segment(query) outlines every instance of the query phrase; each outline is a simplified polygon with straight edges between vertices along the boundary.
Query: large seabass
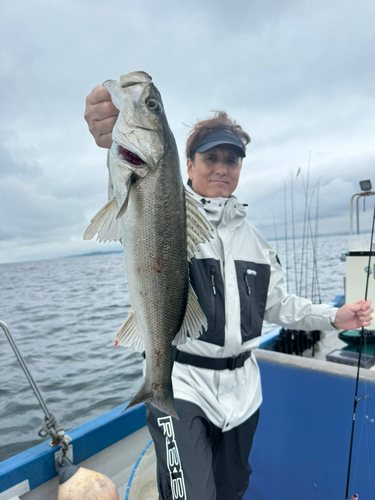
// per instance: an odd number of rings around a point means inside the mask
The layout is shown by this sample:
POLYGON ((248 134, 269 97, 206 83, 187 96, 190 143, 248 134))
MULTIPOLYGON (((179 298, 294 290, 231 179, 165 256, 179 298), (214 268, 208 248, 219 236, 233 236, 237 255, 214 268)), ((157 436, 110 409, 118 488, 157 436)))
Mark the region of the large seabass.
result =
POLYGON ((99 240, 108 241, 121 239, 124 251, 126 272, 131 303, 131 312, 116 336, 116 344, 124 346, 134 345, 136 349, 146 353, 146 375, 143 385, 128 407, 144 402, 149 402, 162 411, 176 417, 171 379, 174 346, 187 341, 187 333, 193 339, 200 335, 202 328, 207 328, 207 322, 189 282, 188 259, 192 257, 198 244, 208 240, 211 236, 209 224, 197 208, 199 204, 186 192, 182 182, 176 143, 167 121, 160 93, 146 73, 138 71, 121 77, 119 82, 110 79, 103 84, 110 93, 113 103, 119 110, 119 116, 113 131, 113 143, 110 153, 109 167, 113 183, 114 198, 102 208, 92 220, 84 235, 84 239, 92 239, 96 233, 99 240))

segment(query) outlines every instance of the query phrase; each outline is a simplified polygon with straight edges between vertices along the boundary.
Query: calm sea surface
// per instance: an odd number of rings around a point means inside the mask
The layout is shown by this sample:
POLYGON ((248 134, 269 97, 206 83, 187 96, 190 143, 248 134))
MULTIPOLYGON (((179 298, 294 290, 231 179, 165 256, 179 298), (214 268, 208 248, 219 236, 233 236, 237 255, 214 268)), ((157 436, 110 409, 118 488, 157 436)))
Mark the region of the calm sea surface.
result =
MULTIPOLYGON (((0 319, 7 324, 48 406, 66 431, 119 406, 133 397, 141 384, 142 370, 142 356, 131 348, 114 348, 113 337, 125 319, 130 307, 122 253, 0 265, 0 319)), ((0 328, 0 462, 44 440, 37 436, 44 415, 4 334, 0 328)), ((303 242, 297 239, 295 254, 292 241, 288 241, 286 255, 284 242, 276 242, 283 267, 288 263, 288 285, 290 293, 295 293, 295 287, 303 295, 318 301, 317 280, 322 302, 330 301, 336 295, 343 292, 343 278, 346 265, 338 258, 347 248, 347 237, 343 236, 318 237, 317 256, 318 281, 313 273, 314 256, 310 244, 303 254, 309 256, 301 262, 303 242)))

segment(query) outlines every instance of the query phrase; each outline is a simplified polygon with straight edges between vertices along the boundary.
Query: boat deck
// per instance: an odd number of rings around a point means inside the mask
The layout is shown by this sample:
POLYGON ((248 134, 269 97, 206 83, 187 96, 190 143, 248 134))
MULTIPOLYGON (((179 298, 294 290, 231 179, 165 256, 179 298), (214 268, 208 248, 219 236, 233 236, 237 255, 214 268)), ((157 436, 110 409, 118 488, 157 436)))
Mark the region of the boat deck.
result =
MULTIPOLYGON (((144 448, 151 438, 147 427, 142 427, 141 429, 112 445, 99 452, 91 457, 78 464, 79 466, 96 471, 99 471, 112 479, 116 486, 121 500, 125 499, 128 481, 133 470, 135 464, 144 448)), ((58 477, 55 477, 39 487, 22 496, 22 500, 29 500, 54 499, 58 488, 58 477)))
MULTIPOLYGON (((337 337, 337 332, 330 332, 316 349, 314 359, 307 350, 303 356, 293 356, 266 350, 255 350, 261 373, 263 389, 263 402, 261 408, 261 417, 250 459, 253 471, 249 488, 243 500, 289 500, 293 498, 312 500, 339 499, 345 485, 356 372, 357 368, 323 360, 328 352, 340 346, 341 341, 337 337)), ((67 433, 73 438, 74 462, 87 468, 99 471, 111 477, 118 488, 121 500, 125 498, 128 480, 136 462, 150 440, 150 436, 145 424, 145 409, 142 405, 121 414, 124 405, 67 433)), ((52 500, 57 497, 58 482, 53 462, 54 450, 45 442, 0 464, 0 491, 4 491, 24 481, 28 481, 31 491, 22 496, 22 500, 52 500)), ((353 486, 361 498, 369 498, 374 489, 371 471, 375 470, 375 448, 370 445, 375 439, 375 399, 362 400, 358 405, 356 418, 357 424, 353 453, 356 465, 352 474, 353 486)), ((375 371, 363 369, 360 374, 359 396, 375 395, 375 371)), ((143 500, 139 493, 133 498, 131 489, 127 500, 143 500)), ((151 452, 149 467, 155 471, 151 452)), ((9 500, 13 496, 3 497, 0 492, 0 500, 9 500)), ((155 500, 147 492, 146 500, 155 500)))

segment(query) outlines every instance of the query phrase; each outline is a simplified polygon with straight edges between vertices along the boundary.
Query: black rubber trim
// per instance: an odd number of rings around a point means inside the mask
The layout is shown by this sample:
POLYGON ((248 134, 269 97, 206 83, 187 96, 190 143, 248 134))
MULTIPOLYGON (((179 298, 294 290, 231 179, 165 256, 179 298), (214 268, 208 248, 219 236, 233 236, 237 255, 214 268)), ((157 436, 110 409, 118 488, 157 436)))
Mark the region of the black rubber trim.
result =
POLYGON ((194 257, 189 263, 190 277, 191 284, 198 298, 199 303, 207 319, 208 324, 208 328, 197 340, 206 342, 221 346, 224 346, 225 340, 225 311, 224 284, 220 267, 220 261, 212 258, 202 259, 198 259, 194 257))
POLYGON ((246 351, 237 356, 233 357, 223 358, 214 358, 206 357, 195 355, 181 351, 177 349, 175 361, 184 364, 186 364, 201 368, 216 370, 233 370, 244 366, 245 361, 249 358, 251 354, 251 350, 246 351))
MULTIPOLYGON (((368 251, 351 251, 346 254, 348 256, 370 256, 370 252, 368 251)), ((371 256, 375 256, 375 252, 373 251, 371 251, 371 256)))
POLYGON ((240 301, 241 327, 242 343, 246 342, 261 335, 262 326, 266 305, 270 275, 270 266, 267 264, 261 264, 248 261, 236 260, 235 263, 240 301))

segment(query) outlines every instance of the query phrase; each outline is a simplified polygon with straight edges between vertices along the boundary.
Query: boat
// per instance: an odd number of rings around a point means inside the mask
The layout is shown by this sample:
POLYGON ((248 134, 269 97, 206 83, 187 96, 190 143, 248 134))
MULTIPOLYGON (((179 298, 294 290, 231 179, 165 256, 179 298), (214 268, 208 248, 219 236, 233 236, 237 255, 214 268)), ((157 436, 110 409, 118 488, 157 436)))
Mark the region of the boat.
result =
MULTIPOLYGON (((283 332, 279 328, 261 336, 259 348, 255 352, 262 378, 263 398, 260 423, 255 437, 250 459, 253 471, 244 500, 320 500, 344 498, 347 475, 350 436, 357 371, 350 356, 332 359, 332 351, 352 352, 358 360, 358 331, 339 337, 336 332, 323 334, 297 356, 276 350, 283 332)), ((158 498, 156 486, 155 457, 152 441, 146 425, 146 409, 142 404, 123 413, 126 404, 67 432, 71 440, 69 451, 70 460, 81 467, 98 471, 110 477, 116 486, 121 499, 153 500, 158 498)), ((57 498, 59 479, 55 467, 57 447, 52 447, 47 441, 0 463, 0 500, 51 500, 57 498)), ((358 493, 360 500, 374 498, 375 484, 375 397, 375 362, 369 368, 360 370, 353 450, 353 465, 350 478, 350 498, 358 493)), ((352 268, 365 268, 370 253, 368 241, 351 233, 348 253, 346 257, 348 267, 345 294, 338 294, 331 304, 338 307, 350 297, 352 287, 358 286, 362 296, 366 279, 358 280, 358 269, 354 274, 354 285, 351 276, 352 268)), ((369 296, 375 304, 375 279, 370 278, 369 296)), ((369 188, 359 195, 368 196, 374 194, 369 188)), ((369 329, 375 334, 375 320, 369 329)))

